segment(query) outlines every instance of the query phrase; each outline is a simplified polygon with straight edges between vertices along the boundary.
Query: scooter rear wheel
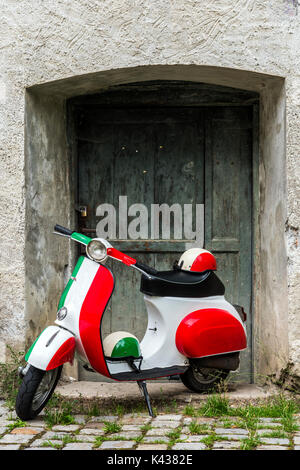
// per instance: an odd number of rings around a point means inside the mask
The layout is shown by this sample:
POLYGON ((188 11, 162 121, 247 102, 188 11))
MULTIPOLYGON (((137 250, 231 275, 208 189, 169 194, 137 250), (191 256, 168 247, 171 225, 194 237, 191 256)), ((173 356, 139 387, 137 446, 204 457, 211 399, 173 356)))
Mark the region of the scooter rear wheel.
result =
POLYGON ((225 380, 229 373, 229 371, 220 369, 206 368, 198 368, 195 366, 190 366, 186 372, 180 376, 183 383, 186 387, 192 391, 199 393, 211 392, 211 391, 215 390, 220 383, 225 380))
POLYGON ((29 420, 35 418, 45 406, 51 397, 53 393, 61 374, 62 366, 48 371, 44 371, 34 367, 35 366, 30 366, 22 382, 17 395, 15 409, 19 418, 23 420, 29 420))

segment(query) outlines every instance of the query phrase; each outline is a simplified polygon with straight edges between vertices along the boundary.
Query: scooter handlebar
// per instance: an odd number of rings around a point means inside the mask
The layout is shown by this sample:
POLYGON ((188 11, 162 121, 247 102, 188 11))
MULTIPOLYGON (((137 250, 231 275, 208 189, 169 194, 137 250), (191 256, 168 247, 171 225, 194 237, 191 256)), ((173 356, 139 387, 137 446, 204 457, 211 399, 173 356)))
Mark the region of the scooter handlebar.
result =
MULTIPOLYGON (((134 259, 123 253, 119 251, 114 248, 108 243, 107 250, 107 255, 113 258, 118 260, 129 266, 133 266, 142 271, 148 274, 152 274, 153 275, 157 274, 157 270, 146 265, 138 262, 134 259)), ((54 228, 55 232, 64 236, 70 237, 73 235, 72 239, 84 244, 84 245, 88 245, 88 244, 92 239, 69 229, 60 225, 56 224, 54 228)))
POLYGON ((73 235, 71 234, 74 232, 69 229, 64 227, 57 224, 56 224, 54 228, 54 231, 59 233, 63 235, 69 236, 73 235))
POLYGON ((157 270, 149 266, 139 262, 136 262, 135 265, 135 267, 143 271, 148 274, 156 275, 158 272, 157 270))

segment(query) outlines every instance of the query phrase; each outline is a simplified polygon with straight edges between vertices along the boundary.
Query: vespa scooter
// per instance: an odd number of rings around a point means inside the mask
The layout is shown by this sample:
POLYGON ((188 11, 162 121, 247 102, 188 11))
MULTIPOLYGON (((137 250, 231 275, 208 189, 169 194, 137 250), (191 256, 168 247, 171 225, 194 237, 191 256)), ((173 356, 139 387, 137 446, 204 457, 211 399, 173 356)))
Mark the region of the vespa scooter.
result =
POLYGON ((117 381, 136 381, 146 401, 149 414, 153 415, 145 380, 179 375, 184 385, 193 391, 199 393, 211 390, 233 370, 239 368, 239 352, 247 348, 246 327, 246 315, 242 307, 230 304, 224 297, 225 287, 215 274, 216 264, 214 256, 206 250, 196 249, 187 250, 170 271, 158 271, 115 249, 106 239, 97 238, 93 239, 56 224, 54 233, 68 238, 85 246, 86 256, 80 256, 71 276, 60 298, 55 325, 46 327, 31 346, 25 357, 27 365, 19 370, 22 380, 16 400, 16 414, 23 420, 30 420, 37 416, 45 406, 54 391, 61 374, 63 363, 73 362, 75 351, 87 368, 117 381), (145 335, 141 342, 132 334, 127 332, 113 332, 102 341, 101 328, 104 312, 114 290, 114 275, 104 264, 109 257, 141 272, 141 287, 148 313, 148 323, 145 335))

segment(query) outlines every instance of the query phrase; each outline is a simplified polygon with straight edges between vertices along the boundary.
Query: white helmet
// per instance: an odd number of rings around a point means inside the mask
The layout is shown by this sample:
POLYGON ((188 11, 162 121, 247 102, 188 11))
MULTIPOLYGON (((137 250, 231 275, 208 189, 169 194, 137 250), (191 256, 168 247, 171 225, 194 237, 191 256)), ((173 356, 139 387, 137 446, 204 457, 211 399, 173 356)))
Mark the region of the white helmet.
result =
POLYGON ((197 272, 203 272, 209 270, 217 270, 217 265, 216 260, 213 254, 205 249, 197 248, 191 248, 183 253, 178 263, 178 267, 183 270, 197 272))
POLYGON ((118 331, 110 334, 104 339, 103 343, 104 355, 107 357, 118 358, 131 356, 136 357, 140 357, 141 355, 140 347, 138 339, 132 334, 127 332, 122 331, 118 331))

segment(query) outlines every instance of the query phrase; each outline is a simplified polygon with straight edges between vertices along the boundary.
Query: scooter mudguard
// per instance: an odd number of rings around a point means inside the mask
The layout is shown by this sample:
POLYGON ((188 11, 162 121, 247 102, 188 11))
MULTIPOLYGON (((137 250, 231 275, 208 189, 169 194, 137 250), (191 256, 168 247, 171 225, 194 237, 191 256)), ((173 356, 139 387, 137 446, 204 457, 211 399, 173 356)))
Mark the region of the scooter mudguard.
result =
POLYGON ((192 312, 185 317, 178 326, 176 333, 176 346, 180 353, 189 358, 197 358, 240 351, 246 349, 247 345, 246 331, 242 321, 231 313, 223 309, 213 308, 207 308, 192 312))
POLYGON ((58 367, 67 362, 73 362, 75 347, 75 337, 68 331, 57 326, 49 326, 42 332, 27 352, 25 359, 28 363, 37 368, 43 370, 50 370, 58 367))

